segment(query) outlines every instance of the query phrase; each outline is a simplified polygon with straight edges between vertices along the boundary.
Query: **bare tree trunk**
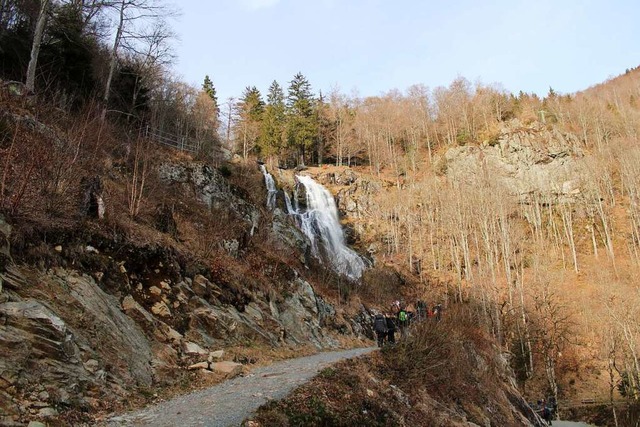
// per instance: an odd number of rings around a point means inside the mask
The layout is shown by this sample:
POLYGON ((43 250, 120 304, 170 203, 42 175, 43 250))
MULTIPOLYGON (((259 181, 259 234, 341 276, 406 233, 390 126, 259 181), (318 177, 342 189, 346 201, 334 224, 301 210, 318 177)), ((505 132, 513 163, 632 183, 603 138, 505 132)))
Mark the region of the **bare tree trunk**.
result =
POLYGON ((576 247, 574 237, 573 226, 572 207, 563 205, 561 209, 561 215, 566 236, 571 250, 574 267, 574 271, 578 274, 578 267, 576 247))
POLYGON ((609 383, 609 402, 611 406, 614 423, 615 426, 618 427, 618 421, 616 409, 614 403, 614 391, 617 383, 615 380, 614 372, 615 360, 615 349, 611 349, 609 353, 608 361, 609 383))
POLYGON ((28 66, 26 80, 26 89, 30 92, 34 92, 35 86, 35 80, 36 70, 39 52, 44 32, 47 16, 47 12, 50 0, 42 0, 32 44, 30 59, 28 66))
POLYGON ((121 2, 119 14, 119 22, 111 53, 111 56, 109 72, 105 86, 105 91, 103 97, 103 109, 101 117, 102 122, 105 119, 108 107, 108 102, 110 94, 110 90, 117 63, 117 53, 120 43, 124 26, 125 18, 126 0, 122 0, 121 2))
POLYGON ((545 355, 545 368, 547 376, 548 384, 554 397, 556 402, 558 401, 558 389, 555 368, 555 362, 553 358, 548 355, 545 355))

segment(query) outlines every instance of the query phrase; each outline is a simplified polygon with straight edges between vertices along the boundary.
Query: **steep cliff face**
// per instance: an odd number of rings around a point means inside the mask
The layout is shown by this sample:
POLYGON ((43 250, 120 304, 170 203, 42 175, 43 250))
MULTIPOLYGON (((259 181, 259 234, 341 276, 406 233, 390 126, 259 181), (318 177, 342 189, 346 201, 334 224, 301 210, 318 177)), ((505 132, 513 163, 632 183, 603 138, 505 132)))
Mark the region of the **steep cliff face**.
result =
POLYGON ((317 348, 335 348, 338 344, 336 332, 354 334, 354 325, 342 317, 331 304, 321 298, 294 267, 270 257, 250 241, 257 232, 267 237, 267 246, 295 254, 294 259, 304 261, 305 238, 285 216, 266 214, 236 191, 218 171, 201 163, 187 162, 166 163, 158 168, 159 179, 168 187, 175 186, 186 194, 191 194, 215 213, 227 212, 218 226, 233 229, 212 251, 219 259, 209 266, 168 240, 138 242, 116 232, 105 232, 99 227, 48 235, 50 241, 37 243, 40 252, 47 255, 46 270, 11 260, 9 244, 11 229, 4 221, 0 230, 2 267, 0 295, 0 419, 2 423, 19 425, 35 419, 61 423, 89 421, 87 413, 110 408, 116 401, 138 396, 141 391, 178 384, 194 377, 186 367, 211 358, 215 351, 232 346, 247 346, 271 348, 311 345, 317 348))
POLYGON ((580 178, 584 168, 584 155, 579 142, 574 135, 562 133, 555 128, 550 130, 540 123, 525 127, 515 119, 504 127, 493 144, 484 144, 480 146, 465 146, 449 148, 440 159, 437 165, 437 172, 452 181, 473 185, 490 180, 500 182, 509 193, 525 200, 533 194, 538 194, 551 196, 559 200, 570 199, 580 192, 580 178))

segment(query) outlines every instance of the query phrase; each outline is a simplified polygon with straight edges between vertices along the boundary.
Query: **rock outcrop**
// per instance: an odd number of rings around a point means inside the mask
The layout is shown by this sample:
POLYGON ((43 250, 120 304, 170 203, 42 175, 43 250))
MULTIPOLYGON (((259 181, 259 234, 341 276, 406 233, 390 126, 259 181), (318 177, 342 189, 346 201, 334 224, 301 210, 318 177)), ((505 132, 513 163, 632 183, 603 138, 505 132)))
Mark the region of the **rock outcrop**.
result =
POLYGON ((495 144, 484 144, 480 146, 462 146, 449 148, 438 163, 437 170, 451 180, 471 185, 476 185, 490 175, 493 179, 497 176, 507 192, 525 201, 532 193, 555 197, 559 200, 573 197, 580 192, 580 175, 583 155, 575 136, 562 134, 557 129, 549 130, 541 124, 525 128, 518 121, 514 121, 502 130, 495 144))
POLYGON ((62 404, 56 396, 73 396, 75 407, 91 405, 109 391, 123 399, 133 387, 148 387, 159 381, 170 381, 172 372, 182 365, 189 366, 194 358, 208 358, 212 349, 251 342, 268 346, 293 345, 310 342, 320 348, 334 347, 338 344, 322 326, 328 316, 336 315, 333 307, 318 297, 309 283, 298 277, 289 284, 286 298, 269 299, 268 295, 253 294, 250 302, 240 310, 232 305, 220 303, 211 292, 216 287, 201 275, 172 285, 143 287, 119 298, 105 292, 91 276, 59 268, 44 273, 24 267, 11 267, 4 276, 7 301, 0 304, 0 382, 6 386, 9 414, 21 417, 27 415, 20 406, 21 401, 40 385, 51 391, 48 403, 51 407, 62 404))
POLYGON ((181 163, 164 163, 160 165, 158 171, 160 179, 169 185, 181 185, 188 191, 195 192, 197 198, 212 209, 229 211, 233 213, 245 223, 251 236, 259 226, 260 214, 257 208, 250 203, 233 193, 227 181, 219 171, 203 163, 193 162, 183 162, 181 163))

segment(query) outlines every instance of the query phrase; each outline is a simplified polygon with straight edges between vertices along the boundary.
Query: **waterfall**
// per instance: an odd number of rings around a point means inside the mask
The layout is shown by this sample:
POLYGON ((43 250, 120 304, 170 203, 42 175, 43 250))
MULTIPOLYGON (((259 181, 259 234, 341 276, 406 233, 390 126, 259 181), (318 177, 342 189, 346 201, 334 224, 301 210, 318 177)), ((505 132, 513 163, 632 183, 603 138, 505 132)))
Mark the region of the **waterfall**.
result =
POLYGON ((275 208, 276 204, 276 196, 278 191, 276 187, 275 182, 272 175, 267 171, 265 165, 260 165, 260 169, 264 175, 265 183, 267 190, 267 197, 266 206, 270 209, 275 208))
POLYGON ((315 181, 311 177, 296 175, 298 182, 304 186, 306 195, 306 210, 299 209, 297 203, 293 210, 290 199, 287 204, 287 209, 291 209, 298 220, 299 225, 301 229, 311 242, 313 254, 320 259, 329 260, 337 271, 355 280, 361 276, 367 265, 361 256, 346 245, 343 231, 338 216, 338 211, 333 197, 327 189, 315 181))
MULTIPOLYGON (((312 254, 321 261, 328 260, 336 271, 352 279, 359 279, 368 265, 360 255, 346 245, 343 231, 339 220, 337 207, 333 197, 327 189, 315 181, 311 177, 296 175, 297 182, 305 187, 306 201, 306 207, 301 207, 298 198, 298 185, 294 190, 293 198, 284 190, 284 195, 287 214, 295 218, 297 225, 310 241, 312 254)), ((276 205, 277 190, 274 179, 264 165, 260 165, 260 169, 263 173, 267 190, 267 199, 266 204, 269 209, 274 209, 276 205)))

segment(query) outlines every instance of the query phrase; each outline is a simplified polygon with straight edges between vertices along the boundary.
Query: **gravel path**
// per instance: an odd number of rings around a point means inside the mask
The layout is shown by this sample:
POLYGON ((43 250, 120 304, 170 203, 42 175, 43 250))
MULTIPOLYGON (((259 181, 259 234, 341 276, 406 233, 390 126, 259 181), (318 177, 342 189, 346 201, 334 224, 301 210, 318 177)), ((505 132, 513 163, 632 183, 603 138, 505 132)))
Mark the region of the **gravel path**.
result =
POLYGON ((580 422, 562 421, 553 421, 552 423, 552 427, 591 427, 591 425, 584 423, 580 422))
POLYGON ((324 368, 340 360, 354 357, 371 352, 376 348, 362 348, 350 350, 321 353, 311 356, 278 362, 266 367, 258 368, 245 377, 238 377, 207 389, 184 395, 139 411, 111 418, 106 425, 110 427, 131 426, 178 426, 183 427, 194 426, 221 427, 238 426, 260 406, 270 400, 283 398, 296 387, 306 382, 324 368))

